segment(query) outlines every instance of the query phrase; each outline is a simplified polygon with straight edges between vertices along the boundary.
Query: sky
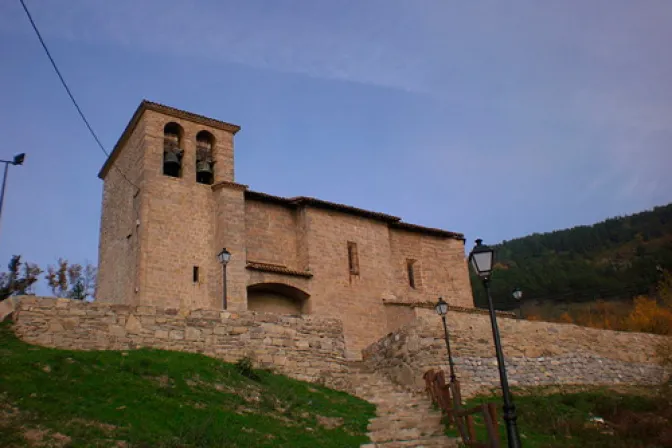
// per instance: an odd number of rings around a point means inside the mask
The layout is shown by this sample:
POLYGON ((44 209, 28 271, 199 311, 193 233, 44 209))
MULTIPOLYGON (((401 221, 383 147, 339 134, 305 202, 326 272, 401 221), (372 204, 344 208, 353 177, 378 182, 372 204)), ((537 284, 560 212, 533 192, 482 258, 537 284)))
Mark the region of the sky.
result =
MULTIPOLYGON (((468 250, 476 237, 491 243, 633 213, 672 202, 672 26, 672 1, 570 0, 549 3, 532 0, 460 2, 449 0, 192 0, 25 0, 71 90, 107 150, 111 150, 140 101, 147 99, 242 126, 235 139, 236 181, 256 190, 282 196, 309 196, 400 216, 408 222, 465 233, 468 250)), ((102 183, 97 174, 106 158, 87 130, 59 82, 18 0, 0 1, 0 160, 25 151, 25 165, 10 168, 0 228, 0 264, 5 265, 14 253, 45 268, 61 257, 77 263, 97 262, 102 183)))

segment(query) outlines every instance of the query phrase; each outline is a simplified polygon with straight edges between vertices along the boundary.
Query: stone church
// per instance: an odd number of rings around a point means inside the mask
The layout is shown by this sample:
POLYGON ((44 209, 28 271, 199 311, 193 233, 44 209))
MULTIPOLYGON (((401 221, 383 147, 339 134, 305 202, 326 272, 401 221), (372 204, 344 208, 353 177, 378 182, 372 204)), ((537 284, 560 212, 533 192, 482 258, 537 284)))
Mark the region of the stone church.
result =
POLYGON ((125 304, 142 304, 181 309, 210 309, 247 310, 288 314, 313 314, 339 318, 343 322, 347 348, 352 355, 412 318, 412 309, 407 304, 434 301, 441 295, 454 306, 473 307, 464 249, 465 238, 459 233, 405 223, 399 217, 308 197, 281 197, 255 191, 234 180, 234 138, 240 126, 143 100, 132 117, 98 176, 104 181, 100 235, 97 300, 125 304), (224 267, 217 257, 225 247, 231 257, 224 267))

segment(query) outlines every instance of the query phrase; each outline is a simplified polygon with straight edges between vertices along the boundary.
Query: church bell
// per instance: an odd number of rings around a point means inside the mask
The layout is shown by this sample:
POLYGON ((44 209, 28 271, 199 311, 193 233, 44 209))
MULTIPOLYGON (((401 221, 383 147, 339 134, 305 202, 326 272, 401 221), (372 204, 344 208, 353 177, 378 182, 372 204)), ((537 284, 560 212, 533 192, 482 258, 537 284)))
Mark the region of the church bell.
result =
POLYGON ((213 172, 212 167, 212 162, 205 160, 198 160, 196 166, 197 176, 197 180, 199 183, 210 184, 212 183, 213 172))
POLYGON ((164 174, 174 177, 179 177, 181 163, 178 151, 172 150, 168 150, 164 152, 164 160, 163 162, 164 174))

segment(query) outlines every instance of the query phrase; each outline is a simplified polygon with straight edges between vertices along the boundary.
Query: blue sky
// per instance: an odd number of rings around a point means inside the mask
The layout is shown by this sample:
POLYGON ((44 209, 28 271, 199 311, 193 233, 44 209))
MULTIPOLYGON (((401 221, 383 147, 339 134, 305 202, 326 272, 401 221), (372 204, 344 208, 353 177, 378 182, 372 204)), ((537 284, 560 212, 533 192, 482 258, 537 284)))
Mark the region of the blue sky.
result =
MULTIPOLYGON (((541 2, 536 1, 360 0, 193 1, 161 0, 25 0, 79 103, 107 148, 111 149, 142 98, 242 125, 236 140, 236 180, 260 191, 286 196, 306 195, 401 216, 406 221, 466 233, 469 248, 478 236, 490 242, 607 219, 672 202, 672 50, 672 1, 635 2, 624 0, 541 2)), ((18 1, 0 1, 0 159, 27 152, 25 166, 11 168, 0 231, 0 263, 5 264, 13 253, 46 267, 60 256, 75 262, 96 261, 102 182, 96 176, 105 159, 77 115, 44 54, 18 1)))

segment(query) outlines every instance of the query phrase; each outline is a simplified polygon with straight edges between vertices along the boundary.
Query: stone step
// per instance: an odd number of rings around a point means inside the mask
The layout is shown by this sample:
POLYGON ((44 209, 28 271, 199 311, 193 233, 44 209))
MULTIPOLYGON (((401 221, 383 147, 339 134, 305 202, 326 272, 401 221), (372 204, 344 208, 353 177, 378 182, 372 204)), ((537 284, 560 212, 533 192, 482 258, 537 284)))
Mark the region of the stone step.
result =
POLYGON ((417 417, 403 417, 391 415, 392 416, 379 416, 371 419, 368 427, 369 431, 386 428, 391 426, 398 427, 416 427, 420 426, 425 427, 441 427, 441 420, 440 416, 434 416, 428 415, 417 417))
POLYGON ((395 384, 388 378, 372 369, 368 369, 365 361, 349 363, 350 371, 351 389, 355 395, 376 405, 376 416, 370 420, 367 434, 372 443, 361 445, 361 448, 420 448, 457 447, 457 440, 445 436, 441 413, 432 407, 430 400, 425 394, 414 393, 407 389, 395 384))
POLYGON ((445 436, 434 437, 411 440, 376 443, 361 445, 360 448, 440 448, 438 447, 447 448, 454 448, 458 447, 458 443, 457 439, 449 438, 445 436))
POLYGON ((444 434, 444 428, 438 428, 419 427, 403 428, 391 427, 386 429, 375 431, 368 433, 370 440, 374 442, 383 442, 399 440, 407 440, 430 436, 436 436, 444 434))

